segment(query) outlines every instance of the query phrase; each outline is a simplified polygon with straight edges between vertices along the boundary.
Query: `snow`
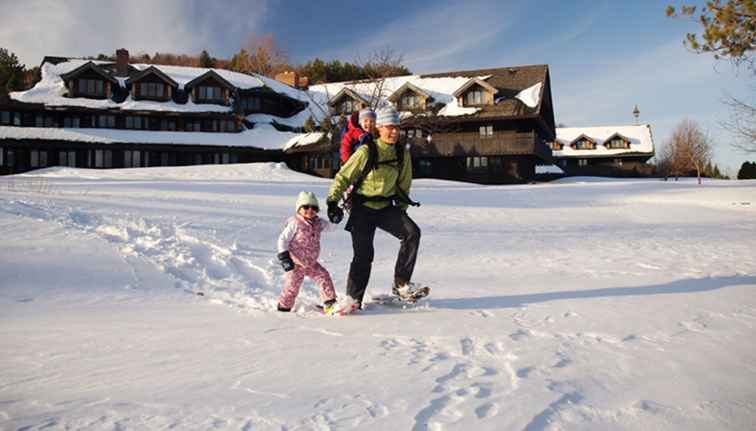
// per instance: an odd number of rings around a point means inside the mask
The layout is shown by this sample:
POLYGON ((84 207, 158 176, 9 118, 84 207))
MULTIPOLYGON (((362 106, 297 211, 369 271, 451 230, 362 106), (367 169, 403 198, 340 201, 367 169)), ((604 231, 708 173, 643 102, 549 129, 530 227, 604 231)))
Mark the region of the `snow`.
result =
POLYGON ((650 124, 642 125, 605 126, 591 127, 581 127, 559 128, 556 129, 557 140, 564 144, 562 151, 553 151, 554 157, 575 156, 600 156, 617 155, 631 153, 645 153, 650 155, 654 153, 654 146, 650 124), (608 149, 602 143, 617 133, 621 135, 630 141, 630 149, 608 149), (570 143, 582 135, 585 135, 596 141, 597 147, 593 150, 579 150, 570 148, 570 143))
MULTIPOLYGON (((68 92, 60 75, 70 72, 87 63, 88 60, 71 59, 56 65, 47 62, 41 66, 41 81, 30 90, 11 93, 11 98, 20 102, 33 103, 40 103, 50 107, 66 106, 71 107, 82 107, 96 109, 119 109, 125 111, 160 111, 183 112, 232 112, 234 107, 215 104, 195 104, 190 100, 184 104, 143 100, 135 101, 130 96, 122 103, 116 103, 109 99, 65 98, 68 92)), ((139 71, 152 67, 157 68, 179 84, 179 89, 183 89, 185 84, 211 70, 217 73, 231 84, 242 90, 258 88, 266 86, 277 92, 302 101, 309 99, 304 92, 262 76, 244 74, 221 69, 142 64, 130 64, 139 71)), ((116 78, 121 86, 125 87, 126 78, 116 78)), ((95 65, 109 62, 94 61, 95 65)))
POLYGON ((515 97, 521 101, 526 105, 531 108, 535 108, 539 105, 540 101, 540 96, 543 85, 540 81, 539 83, 525 89, 518 93, 515 97))
POLYGON ((540 165, 535 167, 536 173, 537 174, 564 174, 564 171, 559 167, 555 165, 550 165, 540 166, 540 165))
MULTIPOLYGON (((59 168, 0 178, 0 394, 0 426, 4 429, 286 429, 543 430, 752 429, 755 422, 756 336, 756 181, 675 181, 571 178, 552 183, 516 186, 485 186, 433 180, 415 180, 412 196, 424 204, 408 211, 424 232, 414 279, 433 286, 430 298, 413 310, 372 305, 359 314, 338 319, 317 313, 318 291, 308 280, 299 295, 296 314, 273 312, 284 274, 275 258, 275 243, 299 190, 311 190, 323 201, 330 181, 292 172, 279 163, 97 171, 59 168)), ((350 236, 341 230, 323 236, 321 258, 342 296, 351 254, 350 236)), ((369 293, 387 293, 398 248, 397 239, 379 232, 369 293)))
POLYGON ((0 138, 21 140, 28 139, 40 139, 109 144, 116 143, 164 144, 185 145, 198 145, 240 147, 250 147, 271 150, 281 150, 290 140, 313 139, 311 135, 302 133, 284 132, 279 131, 269 124, 261 123, 252 128, 236 133, 150 131, 96 128, 48 128, 0 126, 0 138))
MULTIPOLYGON (((437 115, 446 116, 470 115, 479 112, 480 108, 470 108, 460 107, 453 93, 468 82, 472 77, 484 80, 491 76, 449 77, 421 78, 417 75, 404 76, 387 78, 382 83, 363 81, 334 83, 310 86, 309 91, 314 102, 326 108, 329 100, 335 96, 344 88, 348 88, 354 91, 366 100, 371 101, 376 95, 380 97, 380 106, 385 106, 389 104, 388 97, 408 82, 422 90, 434 99, 433 103, 439 103, 443 106, 437 115)), ((318 119, 322 119, 322 114, 318 119)))
POLYGON ((283 147, 284 151, 289 149, 293 147, 298 147, 305 146, 317 143, 321 141, 326 135, 325 133, 321 132, 313 132, 299 135, 291 138, 283 147))

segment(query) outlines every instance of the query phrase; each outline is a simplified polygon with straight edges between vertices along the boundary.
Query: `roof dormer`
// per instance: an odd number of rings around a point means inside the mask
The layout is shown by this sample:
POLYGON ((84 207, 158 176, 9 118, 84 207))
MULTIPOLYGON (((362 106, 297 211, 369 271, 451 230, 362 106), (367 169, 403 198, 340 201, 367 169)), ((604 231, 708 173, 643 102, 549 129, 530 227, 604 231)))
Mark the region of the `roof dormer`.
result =
POLYGON ((393 103, 394 103, 398 111, 424 111, 427 109, 428 103, 432 98, 427 92, 409 82, 407 82, 389 96, 388 100, 393 103))
POLYGON ((630 149, 630 145, 631 143, 630 139, 624 136, 619 133, 615 133, 604 141, 603 145, 608 149, 630 149))
POLYGON ((118 85, 118 81, 94 62, 90 61, 65 74, 60 75, 69 91, 69 97, 81 97, 97 99, 105 99, 110 98, 112 91, 112 87, 118 85))
POLYGON ((335 112, 341 113, 347 115, 369 106, 369 102, 353 90, 344 87, 333 97, 328 102, 329 107, 335 112))
POLYGON ((215 104, 228 105, 230 97, 236 92, 236 88, 219 74, 213 70, 210 70, 185 84, 184 89, 190 93, 194 103, 205 104, 215 104))
POLYGON ((576 138, 570 143, 570 147, 575 150, 596 150, 596 141, 585 134, 582 134, 576 138))
POLYGON ((472 78, 456 91, 453 94, 457 100, 459 106, 468 107, 475 107, 495 104, 494 103, 494 97, 498 92, 498 90, 483 80, 478 78, 472 78))
POLYGON ((131 85, 132 89, 131 93, 133 98, 137 100, 145 99, 149 100, 166 101, 171 100, 178 87, 178 83, 163 72, 154 66, 151 66, 125 81, 127 85, 131 85))

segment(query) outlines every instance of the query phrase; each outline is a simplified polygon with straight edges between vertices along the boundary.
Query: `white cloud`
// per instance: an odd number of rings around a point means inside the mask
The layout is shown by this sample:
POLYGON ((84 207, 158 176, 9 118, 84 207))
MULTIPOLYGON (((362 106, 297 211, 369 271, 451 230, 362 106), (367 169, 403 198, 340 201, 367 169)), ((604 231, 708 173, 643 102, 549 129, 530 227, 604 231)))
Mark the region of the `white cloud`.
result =
POLYGON ((479 50, 481 45, 491 40, 512 22, 512 16, 502 11, 500 3, 492 1, 480 2, 453 2, 442 7, 430 6, 411 15, 397 14, 398 18, 346 47, 320 54, 323 58, 358 59, 365 60, 371 52, 388 47, 403 55, 403 64, 407 66, 414 72, 435 72, 452 69, 460 69, 460 63, 471 50, 479 50))
POLYGON ((198 53, 202 50, 224 47, 231 43, 233 47, 229 52, 238 49, 246 35, 260 31, 263 19, 268 9, 266 1, 260 1, 252 8, 247 1, 237 6, 226 2, 202 2, 175 0, 86 1, 82 0, 56 1, 27 0, 4 4, 0 38, 2 46, 17 54, 21 62, 30 65, 37 65, 45 55, 76 56, 86 56, 101 53, 114 53, 115 49, 122 47, 129 49, 131 53, 148 52, 198 53), (228 12, 235 9, 244 10, 244 14, 228 12))

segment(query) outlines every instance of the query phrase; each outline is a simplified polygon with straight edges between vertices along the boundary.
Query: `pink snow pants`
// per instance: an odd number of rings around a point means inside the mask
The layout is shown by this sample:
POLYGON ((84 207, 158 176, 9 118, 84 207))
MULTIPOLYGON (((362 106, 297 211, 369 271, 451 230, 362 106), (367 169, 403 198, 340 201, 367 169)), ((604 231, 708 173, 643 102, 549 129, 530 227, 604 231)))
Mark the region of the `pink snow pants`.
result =
POLYGON ((323 302, 330 300, 335 299, 336 295, 332 280, 327 270, 316 261, 315 263, 307 267, 296 264, 294 269, 285 273, 285 279, 284 288, 279 298, 279 304, 283 307, 288 308, 292 308, 294 304, 305 276, 313 280, 320 287, 320 297, 323 302))

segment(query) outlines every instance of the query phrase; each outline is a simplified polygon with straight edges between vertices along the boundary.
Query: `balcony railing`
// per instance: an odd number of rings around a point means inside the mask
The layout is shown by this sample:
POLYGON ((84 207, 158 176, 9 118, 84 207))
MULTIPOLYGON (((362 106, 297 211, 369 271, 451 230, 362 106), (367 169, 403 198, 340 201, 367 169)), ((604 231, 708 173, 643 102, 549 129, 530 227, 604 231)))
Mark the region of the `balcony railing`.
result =
POLYGON ((446 132, 444 133, 432 133, 430 143, 427 137, 419 138, 408 138, 408 142, 412 145, 412 153, 418 156, 456 156, 479 155, 510 155, 533 154, 536 150, 535 146, 536 140, 535 133, 531 132, 495 132, 490 136, 482 136, 477 132, 464 132, 454 133, 446 132))

